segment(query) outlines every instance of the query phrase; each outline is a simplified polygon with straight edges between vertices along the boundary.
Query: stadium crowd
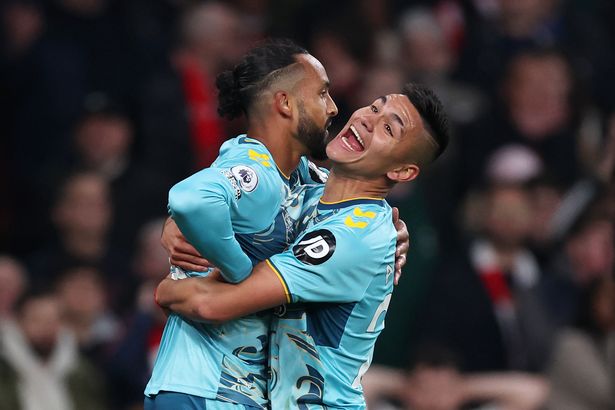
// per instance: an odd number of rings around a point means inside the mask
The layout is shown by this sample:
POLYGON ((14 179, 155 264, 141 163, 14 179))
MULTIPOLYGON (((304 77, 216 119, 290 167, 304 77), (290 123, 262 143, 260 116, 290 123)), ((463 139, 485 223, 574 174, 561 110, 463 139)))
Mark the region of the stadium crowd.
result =
POLYGON ((168 255, 159 242, 170 186, 212 162, 222 142, 245 129, 245 122, 222 120, 217 114, 214 78, 260 40, 271 36, 292 38, 304 46, 326 67, 339 113, 331 128, 334 135, 353 111, 381 95, 398 92, 407 81, 427 84, 441 97, 453 125, 453 142, 443 159, 417 181, 394 190, 388 201, 398 207, 412 237, 405 270, 388 310, 386 328, 376 346, 373 368, 365 376, 364 387, 370 409, 490 409, 606 410, 615 408, 615 114, 615 3, 608 0, 337 0, 238 0, 219 2, 184 0, 4 0, 0 6, 0 294, 0 410, 139 409, 166 318, 153 299, 153 289, 168 272, 168 255))

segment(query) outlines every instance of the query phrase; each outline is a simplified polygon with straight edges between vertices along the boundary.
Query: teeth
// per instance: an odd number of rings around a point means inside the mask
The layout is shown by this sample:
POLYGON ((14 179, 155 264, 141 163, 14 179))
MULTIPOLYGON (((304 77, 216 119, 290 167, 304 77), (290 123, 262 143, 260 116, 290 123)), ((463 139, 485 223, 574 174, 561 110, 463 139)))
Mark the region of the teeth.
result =
POLYGON ((354 150, 350 144, 348 142, 346 137, 342 137, 341 139, 342 141, 349 150, 354 151, 354 150))
POLYGON ((365 147, 365 145, 362 139, 357 131, 353 125, 351 125, 350 128, 353 133, 358 141, 361 145, 364 149, 365 147))

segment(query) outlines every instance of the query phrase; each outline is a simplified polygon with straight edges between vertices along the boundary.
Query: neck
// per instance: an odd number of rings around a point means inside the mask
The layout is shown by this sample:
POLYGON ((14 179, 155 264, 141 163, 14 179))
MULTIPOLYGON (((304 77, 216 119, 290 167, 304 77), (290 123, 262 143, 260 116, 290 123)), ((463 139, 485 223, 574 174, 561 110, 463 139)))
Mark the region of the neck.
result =
POLYGON ((321 201, 328 202, 336 202, 360 197, 379 198, 385 198, 388 193, 392 188, 391 184, 384 176, 377 179, 363 179, 347 175, 337 170, 334 166, 331 170, 321 201))
POLYGON ((275 163, 279 169, 285 176, 289 177, 298 166, 302 156, 306 155, 305 148, 293 137, 291 133, 285 125, 275 121, 258 120, 250 122, 247 135, 251 138, 258 140, 265 145, 271 154, 275 163))

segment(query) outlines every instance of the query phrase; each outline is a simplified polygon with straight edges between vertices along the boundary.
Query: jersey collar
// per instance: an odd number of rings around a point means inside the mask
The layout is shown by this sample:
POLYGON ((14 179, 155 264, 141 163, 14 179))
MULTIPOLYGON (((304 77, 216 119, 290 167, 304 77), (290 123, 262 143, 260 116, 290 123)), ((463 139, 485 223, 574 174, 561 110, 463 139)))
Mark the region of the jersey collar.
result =
POLYGON ((281 169, 277 165, 273 159, 273 157, 266 146, 263 143, 256 139, 250 138, 246 134, 242 134, 238 136, 240 144, 250 144, 261 145, 267 152, 271 159, 271 163, 274 164, 279 175, 286 184, 290 186, 291 184, 292 174, 289 176, 283 173, 281 169))
POLYGON ((332 202, 325 202, 320 200, 318 204, 317 209, 322 210, 329 210, 342 208, 364 204, 372 204, 384 207, 385 201, 383 198, 367 197, 358 197, 354 198, 345 199, 340 201, 332 202))

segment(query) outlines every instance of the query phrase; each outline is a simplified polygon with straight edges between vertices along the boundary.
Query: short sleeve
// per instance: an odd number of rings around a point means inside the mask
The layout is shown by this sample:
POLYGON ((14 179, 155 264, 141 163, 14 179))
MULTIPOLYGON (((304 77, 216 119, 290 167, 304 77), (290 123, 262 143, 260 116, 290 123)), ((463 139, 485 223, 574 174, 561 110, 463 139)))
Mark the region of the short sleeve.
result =
POLYGON ((288 250, 270 258, 267 262, 272 270, 277 274, 287 293, 288 302, 335 302, 342 303, 353 302, 361 300, 377 269, 374 263, 378 259, 373 249, 366 242, 367 238, 344 226, 329 226, 325 225, 305 232, 288 250))

